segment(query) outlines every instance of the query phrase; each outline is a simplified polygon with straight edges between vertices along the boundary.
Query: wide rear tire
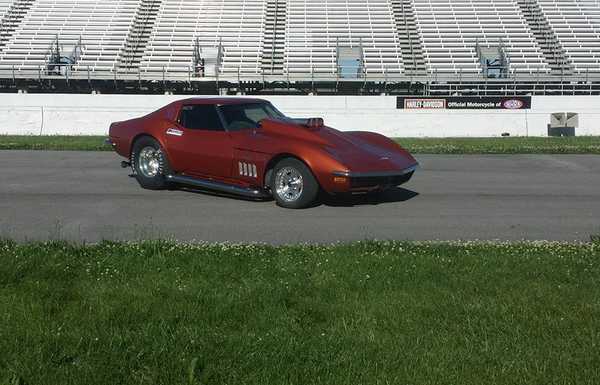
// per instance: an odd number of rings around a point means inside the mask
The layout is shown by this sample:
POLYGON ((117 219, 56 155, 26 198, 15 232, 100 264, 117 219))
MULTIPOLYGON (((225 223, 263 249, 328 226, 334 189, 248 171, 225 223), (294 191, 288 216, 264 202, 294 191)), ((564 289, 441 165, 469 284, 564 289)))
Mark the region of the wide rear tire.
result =
POLYGON ((160 190, 168 188, 169 184, 166 178, 171 172, 168 160, 159 142, 151 137, 143 137, 135 141, 132 150, 131 159, 136 178, 141 187, 152 190, 160 190))
POLYGON ((310 207, 314 205, 320 189, 317 181, 311 171, 304 163, 297 159, 293 158, 284 158, 275 165, 271 179, 271 190, 274 198, 279 206, 291 209, 301 209, 310 207))

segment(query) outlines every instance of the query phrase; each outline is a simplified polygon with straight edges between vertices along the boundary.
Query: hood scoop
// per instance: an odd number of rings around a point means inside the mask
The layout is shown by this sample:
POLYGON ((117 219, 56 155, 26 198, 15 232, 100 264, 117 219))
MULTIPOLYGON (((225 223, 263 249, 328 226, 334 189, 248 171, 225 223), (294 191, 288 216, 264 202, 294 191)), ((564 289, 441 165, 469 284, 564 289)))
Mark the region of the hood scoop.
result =
POLYGON ((285 120, 263 119, 260 123, 260 130, 262 133, 305 140, 322 144, 327 144, 326 140, 322 137, 324 130, 323 131, 324 126, 319 126, 321 122, 308 122, 309 119, 289 119, 285 120))
POLYGON ((323 127, 324 127, 324 122, 323 118, 304 118, 300 119, 291 119, 293 122, 306 128, 312 131, 317 131, 323 127))

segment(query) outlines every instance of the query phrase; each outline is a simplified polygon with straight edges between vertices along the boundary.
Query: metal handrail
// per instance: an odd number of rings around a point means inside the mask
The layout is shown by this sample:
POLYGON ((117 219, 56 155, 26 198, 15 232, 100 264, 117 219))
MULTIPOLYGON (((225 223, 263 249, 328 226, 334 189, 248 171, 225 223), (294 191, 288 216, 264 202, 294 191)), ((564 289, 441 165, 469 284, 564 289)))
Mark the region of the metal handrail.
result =
MULTIPOLYGON (((452 72, 436 71, 420 74, 402 72, 398 67, 383 67, 376 70, 367 68, 363 71, 358 71, 356 76, 345 77, 335 70, 319 70, 312 68, 294 68, 294 71, 285 71, 281 74, 267 74, 260 72, 245 72, 240 68, 235 70, 218 72, 215 76, 196 77, 191 66, 175 71, 166 67, 133 71, 119 70, 116 66, 111 68, 103 69, 86 66, 82 64, 53 64, 54 68, 61 66, 64 71, 49 71, 47 65, 29 65, 21 66, 0 64, 0 79, 23 79, 42 80, 46 79, 95 80, 174 81, 227 81, 287 81, 291 82, 302 81, 312 82, 327 81, 357 81, 384 82, 390 83, 397 82, 427 83, 462 82, 486 82, 490 83, 523 82, 536 82, 591 83, 600 82, 600 70, 568 75, 551 75, 550 73, 521 71, 511 68, 506 78, 487 78, 482 73, 452 72)), ((352 69, 356 67, 347 67, 352 69)))

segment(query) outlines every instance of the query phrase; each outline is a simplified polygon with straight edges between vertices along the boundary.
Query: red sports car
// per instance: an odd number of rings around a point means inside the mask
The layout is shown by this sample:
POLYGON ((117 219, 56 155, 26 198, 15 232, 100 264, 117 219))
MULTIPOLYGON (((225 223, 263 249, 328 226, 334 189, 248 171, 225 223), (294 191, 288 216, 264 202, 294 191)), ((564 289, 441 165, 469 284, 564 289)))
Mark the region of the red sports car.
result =
POLYGON ((280 112, 267 100, 242 98, 191 98, 172 103, 144 117, 111 124, 109 142, 120 155, 129 160, 121 162, 123 167, 131 166, 140 185, 148 189, 163 189, 173 184, 180 184, 253 198, 274 198, 279 205, 288 208, 304 208, 313 205, 320 190, 330 194, 351 193, 367 193, 401 185, 411 178, 417 165, 416 160, 395 142, 382 135, 369 132, 343 132, 324 126, 322 118, 291 119, 280 112))

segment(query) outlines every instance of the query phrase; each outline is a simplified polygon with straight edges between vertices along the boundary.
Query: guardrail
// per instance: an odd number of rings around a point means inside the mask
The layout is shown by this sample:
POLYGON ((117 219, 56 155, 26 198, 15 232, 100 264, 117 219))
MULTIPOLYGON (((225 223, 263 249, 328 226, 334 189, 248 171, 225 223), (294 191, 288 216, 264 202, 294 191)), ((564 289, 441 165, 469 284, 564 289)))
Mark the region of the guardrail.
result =
POLYGON ((435 71, 424 74, 401 72, 396 68, 379 70, 364 70, 356 72, 356 76, 347 76, 348 72, 340 69, 336 72, 319 71, 308 68, 296 68, 291 72, 287 72, 280 74, 273 74, 237 71, 228 71, 219 73, 214 76, 199 76, 190 65, 189 69, 181 68, 172 68, 164 67, 159 70, 144 69, 136 71, 130 71, 114 69, 103 69, 91 67, 80 66, 72 65, 31 66, 23 65, 0 65, 0 79, 11 80, 23 79, 34 80, 86 80, 90 81, 98 80, 168 82, 264 82, 285 82, 289 83, 302 82, 377 82, 401 83, 406 82, 412 83, 465 82, 509 83, 514 82, 532 82, 593 83, 600 82, 600 71, 588 71, 571 75, 553 75, 541 72, 531 72, 511 71, 507 73, 507 77, 497 78, 484 76, 480 73, 464 72, 449 72, 435 71))

